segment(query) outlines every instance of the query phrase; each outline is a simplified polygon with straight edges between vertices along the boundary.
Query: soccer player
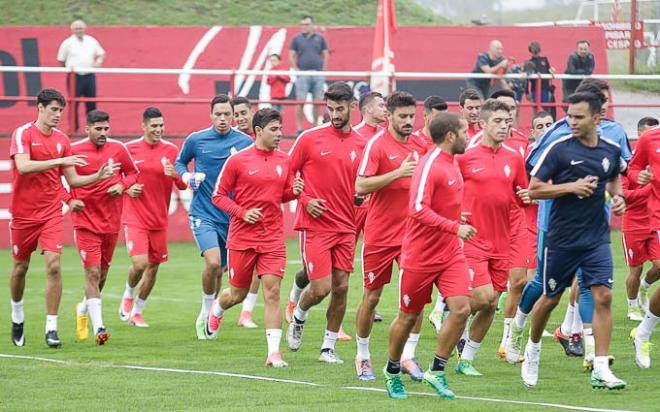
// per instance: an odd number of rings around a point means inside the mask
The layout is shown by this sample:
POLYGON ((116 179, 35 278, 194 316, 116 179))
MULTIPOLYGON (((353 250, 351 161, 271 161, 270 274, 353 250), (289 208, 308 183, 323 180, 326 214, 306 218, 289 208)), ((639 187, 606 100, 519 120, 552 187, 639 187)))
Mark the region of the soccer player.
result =
POLYGON ((183 180, 194 192, 189 211, 190 226, 197 245, 205 262, 205 267, 202 273, 202 305, 195 325, 197 338, 201 340, 206 339, 205 326, 213 301, 221 286, 221 276, 227 263, 226 248, 225 244, 227 236, 229 220, 228 215, 213 205, 211 199, 217 177, 227 158, 238 151, 248 147, 253 143, 249 136, 231 127, 233 112, 232 102, 227 95, 219 94, 212 99, 210 117, 213 123, 211 127, 191 134, 187 137, 175 162, 176 170, 183 180), (194 159, 194 171, 190 172, 187 165, 194 159))
POLYGON ((451 351, 457 342, 470 312, 470 276, 467 262, 461 246, 462 240, 471 239, 477 232, 475 228, 462 222, 461 209, 464 185, 460 172, 455 164, 454 156, 465 151, 468 124, 455 113, 441 113, 432 121, 430 131, 435 147, 422 158, 412 177, 407 220, 402 244, 399 297, 399 313, 390 327, 388 361, 383 371, 388 395, 395 399, 406 399, 407 395, 401 377, 401 355, 410 332, 422 314, 424 306, 432 301, 433 284, 441 291, 450 311, 439 333, 434 358, 429 369, 423 374, 423 381, 430 385, 443 398, 454 399, 455 395, 447 385, 445 367, 451 351))
POLYGON ((468 123, 468 135, 470 139, 482 129, 479 122, 479 113, 483 102, 480 93, 476 89, 468 88, 463 91, 459 97, 459 109, 462 116, 468 123))
POLYGON ((353 264, 355 244, 355 209, 353 205, 354 186, 358 162, 357 143, 359 136, 351 127, 351 112, 356 105, 351 87, 344 82, 336 82, 331 84, 324 96, 331 122, 308 130, 299 135, 290 152, 292 173, 300 171, 305 182, 305 187, 297 206, 295 227, 300 233, 300 243, 304 264, 310 280, 309 286, 302 294, 293 314, 287 333, 288 347, 295 352, 301 347, 304 324, 310 309, 321 302, 327 295, 331 294, 327 312, 327 323, 319 360, 328 363, 344 363, 334 351, 337 334, 344 316, 346 307, 349 273, 353 271, 353 264))
MULTIPOLYGON (((384 286, 390 283, 394 263, 399 264, 409 198, 410 180, 419 158, 426 153, 429 144, 421 137, 412 133, 415 119, 416 101, 412 95, 406 92, 394 92, 387 100, 389 126, 369 140, 363 155, 355 185, 356 191, 359 195, 370 195, 362 252, 363 292, 356 316, 357 354, 355 358, 355 365, 358 378, 366 381, 375 379, 369 349, 369 340, 373 323, 375 309, 380 299, 384 286)), ((423 374, 414 353, 419 338, 422 316, 420 316, 411 332, 403 354, 402 367, 414 380, 421 381, 423 374)))
POLYGON ((206 333, 209 339, 216 338, 221 321, 226 311, 246 298, 255 271, 263 283, 266 333, 268 352, 266 366, 281 367, 289 366, 282 359, 279 348, 281 337, 281 310, 279 302, 281 280, 285 273, 286 261, 286 252, 281 204, 291 201, 301 194, 304 186, 299 174, 295 178, 290 169, 288 155, 278 150, 282 132, 282 117, 275 109, 262 109, 255 114, 253 123, 256 134, 255 145, 232 156, 226 161, 219 176, 213 196, 213 204, 228 212, 231 218, 227 247, 229 251, 229 288, 224 289, 215 302, 208 318, 206 333), (233 199, 228 195, 233 192, 233 199))
POLYGON ((545 132, 549 128, 553 125, 554 121, 553 117, 547 112, 542 111, 536 113, 532 118, 532 128, 529 143, 535 143, 545 132))
POLYGON ((597 129, 601 116, 601 97, 595 94, 586 92, 569 95, 568 120, 572 134, 557 140, 545 150, 531 173, 530 196, 536 199, 554 199, 551 208, 550 225, 544 247, 543 282, 543 294, 535 305, 530 333, 521 369, 521 377, 526 386, 532 387, 537 386, 542 332, 553 309, 558 303, 565 288, 569 286, 577 269, 581 268, 580 286, 591 288, 595 304, 593 322, 595 345, 595 356, 591 382, 593 388, 623 389, 626 383, 618 378, 609 369, 608 352, 612 328, 611 303, 611 289, 613 282, 613 262, 610 247, 609 218, 604 206, 606 190, 612 198, 612 212, 620 216, 626 206, 622 196, 619 176, 621 167, 621 150, 618 144, 598 134, 597 129))
POLYGON ((78 174, 90 174, 104 164, 113 164, 117 162, 120 166, 119 173, 111 178, 80 188, 72 188, 72 198, 82 201, 84 205, 82 210, 70 213, 74 229, 74 237, 85 273, 84 299, 76 305, 76 332, 79 340, 85 340, 88 336, 88 322, 90 318, 97 345, 103 345, 110 337, 103 323, 101 293, 105 284, 119 235, 123 202, 122 194, 137 181, 138 170, 124 144, 108 137, 110 128, 110 118, 106 112, 94 110, 87 113, 87 138, 71 144, 72 153, 85 157, 87 165, 75 167, 78 174))
POLYGON ((162 138, 165 125, 164 116, 157 107, 147 107, 143 113, 142 119, 143 137, 127 142, 126 146, 140 172, 137 181, 125 193, 122 220, 128 253, 131 259, 125 290, 119 308, 119 318, 131 325, 142 328, 150 326, 145 322, 142 313, 148 298, 155 284, 160 264, 168 261, 168 213, 173 185, 182 190, 188 188, 173 166, 179 152, 178 147, 162 138), (141 282, 136 298, 136 289, 141 282))
POLYGON ((415 135, 423 139, 429 147, 433 146, 433 143, 431 139, 429 130, 431 121, 437 114, 447 110, 448 106, 445 100, 438 96, 433 95, 426 98, 423 105, 423 114, 424 124, 423 128, 414 132, 415 135))
POLYGON ((467 149, 464 155, 457 159, 465 184, 465 199, 463 203, 463 211, 469 217, 467 221, 479 231, 478 235, 465 243, 464 250, 470 269, 473 274, 471 306, 474 317, 458 347, 460 359, 456 367, 457 373, 472 376, 481 376, 473 365, 474 358, 492 323, 500 294, 506 291, 510 265, 510 244, 514 235, 511 219, 516 207, 529 203, 527 188, 528 184, 522 156, 505 142, 509 135, 511 114, 509 106, 500 100, 488 99, 481 108, 481 125, 483 132, 479 144, 467 149))
POLYGON ((45 292, 47 313, 45 331, 45 343, 52 348, 61 348, 61 341, 58 335, 58 312, 62 291, 60 256, 63 242, 62 189, 61 175, 65 177, 71 187, 80 187, 113 177, 120 164, 102 164, 91 175, 78 175, 74 166, 85 166, 87 162, 84 155, 72 155, 69 138, 56 128, 66 104, 63 94, 54 89, 43 89, 37 95, 38 118, 35 122, 28 123, 16 129, 12 135, 10 156, 13 160, 12 179, 13 190, 10 203, 12 218, 10 225, 10 239, 13 261, 10 278, 12 341, 16 346, 25 346, 23 297, 25 286, 25 280, 32 254, 40 244, 46 267, 46 281, 45 292))

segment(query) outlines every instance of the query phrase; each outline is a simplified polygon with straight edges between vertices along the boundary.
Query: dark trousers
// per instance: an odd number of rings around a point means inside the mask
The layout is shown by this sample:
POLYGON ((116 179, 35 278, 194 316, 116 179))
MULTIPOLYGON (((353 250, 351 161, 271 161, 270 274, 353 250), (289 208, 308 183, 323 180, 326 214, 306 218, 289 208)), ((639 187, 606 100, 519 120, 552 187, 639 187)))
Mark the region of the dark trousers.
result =
MULTIPOLYGON (((87 97, 92 98, 96 97, 96 78, 94 73, 82 75, 80 74, 75 74, 75 97, 87 97)), ((85 102, 85 113, 89 113, 91 111, 96 109, 96 102, 85 102)), ((78 106, 78 101, 73 109, 75 114, 75 129, 77 132, 79 127, 78 106)), ((67 90, 69 90, 70 84, 70 75, 67 79, 67 90)))

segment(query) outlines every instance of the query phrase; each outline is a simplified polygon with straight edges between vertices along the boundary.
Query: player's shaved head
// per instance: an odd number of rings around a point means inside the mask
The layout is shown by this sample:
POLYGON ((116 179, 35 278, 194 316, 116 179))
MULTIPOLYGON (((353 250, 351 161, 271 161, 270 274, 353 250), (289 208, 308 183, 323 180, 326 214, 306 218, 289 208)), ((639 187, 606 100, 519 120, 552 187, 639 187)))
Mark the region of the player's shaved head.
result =
POLYGON ((461 118, 458 114, 450 112, 443 112, 437 114, 433 119, 429 127, 430 136, 434 144, 441 144, 450 132, 457 134, 462 125, 461 118))

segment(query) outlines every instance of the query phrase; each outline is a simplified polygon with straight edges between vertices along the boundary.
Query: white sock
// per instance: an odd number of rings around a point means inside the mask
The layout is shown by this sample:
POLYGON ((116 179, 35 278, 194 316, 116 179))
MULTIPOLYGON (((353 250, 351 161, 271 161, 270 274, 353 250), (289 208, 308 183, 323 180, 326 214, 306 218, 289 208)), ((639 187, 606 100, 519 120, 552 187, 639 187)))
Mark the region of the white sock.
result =
POLYGON ((638 307, 637 306, 637 300, 636 298, 634 299, 628 299, 628 308, 638 307))
POLYGON ((420 334, 410 333, 403 350, 401 360, 412 359, 416 357, 416 347, 420 337, 420 334))
POLYGON ((517 328, 521 330, 524 329, 525 324, 528 317, 528 314, 523 313, 519 307, 518 307, 514 318, 514 322, 517 328))
POLYGON ((583 331, 583 336, 585 351, 585 358, 592 359, 595 353, 595 341, 592 328, 584 328, 583 331))
POLYGON ((297 303, 299 300, 304 288, 299 288, 294 280, 292 288, 289 295, 289 301, 297 303))
POLYGON ((470 361, 474 360, 474 358, 479 349, 481 344, 480 342, 476 342, 469 339, 467 339, 465 345, 461 354, 461 359, 464 360, 470 360, 470 361))
POLYGON ((646 278, 643 278, 641 282, 640 287, 647 289, 651 287, 651 283, 650 285, 646 280, 646 278))
POLYGON ((248 293, 242 304, 242 311, 245 311, 252 312, 256 304, 257 297, 257 293, 248 293))
POLYGON ((326 329, 325 332, 323 342, 321 349, 334 349, 338 334, 338 332, 333 332, 326 329))
POLYGON ((573 304, 569 303, 566 311, 564 319, 560 327, 560 330, 563 335, 568 336, 571 334, 571 329, 575 310, 575 306, 573 304))
POLYGON ((123 293, 123 298, 133 298, 133 295, 135 287, 130 287, 130 286, 127 281, 125 288, 124 295, 123 293))
POLYGON ((467 341, 469 338, 469 334, 471 315, 467 320, 461 336, 461 339, 463 339, 467 341))
POLYGON ((530 337, 529 339, 528 337, 527 348, 528 348, 533 351, 540 351, 541 349, 541 340, 538 341, 540 342, 533 342, 530 337))
POLYGON ((445 307, 445 304, 444 299, 441 294, 442 293, 438 293, 436 303, 434 309, 434 311, 443 312, 445 307))
POLYGON ((583 324, 579 311, 579 304, 576 304, 575 307, 574 315, 572 324, 571 329, 571 334, 579 334, 582 332, 583 328, 583 324))
POLYGON ((301 309, 299 305, 298 304, 294 310, 293 315, 297 320, 303 322, 307 319, 308 313, 308 311, 305 311, 301 309))
POLYGON ((57 331, 58 329, 58 315, 47 315, 46 320, 46 326, 45 330, 47 334, 50 331, 57 331))
POLYGON ((356 335, 357 339, 357 354, 362 360, 369 359, 370 359, 369 344, 370 337, 368 336, 364 338, 360 337, 356 335))
POLYGON ((217 317, 223 317, 225 310, 226 309, 222 308, 219 300, 217 300, 215 305, 212 306, 213 315, 217 317))
POLYGON ((83 296, 83 298, 80 304, 80 306, 78 306, 78 313, 82 315, 84 315, 88 314, 88 302, 86 296, 83 296))
POLYGON ((210 312, 214 299, 215 299, 214 294, 208 294, 202 293, 202 304, 199 317, 203 318, 207 316, 210 312))
POLYGON ((96 333, 99 328, 103 327, 101 298, 92 298, 87 300, 89 314, 92 324, 93 332, 96 333))
POLYGON ((24 323, 24 310, 23 308, 24 300, 21 300, 18 302, 11 300, 11 309, 12 307, 11 318, 13 323, 24 323))
POLYGON ((637 338, 641 340, 647 340, 649 339, 656 324, 660 321, 660 317, 655 315, 649 310, 646 313, 645 317, 638 327, 636 334, 637 338))
POLYGON ((502 339, 500 345, 503 346, 507 343, 506 342, 510 329, 511 323, 513 319, 514 318, 504 318, 503 327, 503 332, 502 339))
POLYGON ((146 300, 142 300, 140 297, 136 298, 135 302, 133 306, 131 316, 135 315, 136 314, 141 314, 146 304, 146 300))
POLYGON ((605 372, 609 370, 609 357, 607 356, 596 356, 594 357, 593 366, 594 372, 598 373, 599 372, 605 372))
POLYGON ((268 349, 268 353, 269 357, 272 353, 280 352, 280 344, 282 333, 282 329, 266 329, 266 336, 268 349))

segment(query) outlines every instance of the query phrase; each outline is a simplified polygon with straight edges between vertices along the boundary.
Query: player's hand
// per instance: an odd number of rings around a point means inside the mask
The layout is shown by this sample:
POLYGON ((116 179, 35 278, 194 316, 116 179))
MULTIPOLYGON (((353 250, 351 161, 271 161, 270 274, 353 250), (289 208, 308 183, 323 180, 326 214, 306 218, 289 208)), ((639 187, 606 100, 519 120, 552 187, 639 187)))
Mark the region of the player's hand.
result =
POLYGON ((164 162, 163 161, 164 174, 169 177, 176 180, 177 176, 178 176, 174 166, 170 161, 170 160, 166 158, 164 162))
POLYGON ((68 204, 69 208, 71 212, 77 212, 83 209, 84 207, 84 203, 82 200, 76 199, 72 199, 68 204))
POLYGON ((311 199, 308 203, 306 209, 307 211, 312 217, 317 218, 325 211, 328 209, 323 204, 327 201, 324 199, 311 199))
POLYGON ((205 180, 206 176, 205 173, 198 172, 194 173, 185 172, 182 177, 183 182, 185 183, 194 191, 198 190, 201 184, 205 180))
POLYGON ((298 171, 293 181, 293 193, 295 196, 299 196, 302 192, 304 188, 304 182, 299 171, 298 171))
POLYGON ((573 183, 573 193, 580 198, 588 197, 592 195, 594 191, 597 187, 598 178, 594 176, 587 176, 584 178, 579 179, 573 183))
POLYGON ((473 226, 465 224, 461 224, 463 225, 460 225, 458 230, 458 234, 457 234, 460 239, 468 240, 475 236, 477 233, 477 231, 473 226))
POLYGON ((262 211, 261 213, 262 208, 254 208, 248 210, 243 217, 244 221, 250 224, 255 224, 259 219, 263 217, 262 211))
POLYGON ((73 156, 62 157, 64 158, 59 158, 59 164, 63 166, 85 166, 88 164, 86 160, 84 160, 88 157, 85 155, 71 155, 73 156))
POLYGON ((640 185, 645 185, 649 183, 653 178, 653 173, 650 166, 647 165, 647 167, 639 173, 638 177, 637 182, 640 185))
POLYGON ((113 197, 120 196, 123 192, 123 186, 119 183, 117 183, 109 188, 107 191, 108 194, 113 197))
POLYGON ((114 176, 121 168, 121 163, 112 163, 108 162, 101 166, 97 172, 98 180, 104 180, 114 176))
POLYGON ((460 224, 463 224, 461 225, 468 223, 469 219, 470 215, 471 217, 471 212, 461 212, 460 220, 460 224))
POLYGON ((413 154, 409 153, 403 161, 398 170, 399 177, 408 177, 412 176, 417 165, 417 160, 411 160, 413 154))
POLYGON ((130 197, 135 198, 139 197, 141 195, 144 185, 145 184, 138 184, 136 183, 129 187, 126 192, 130 197))
POLYGON ((619 195, 615 195, 612 199, 611 208, 612 214, 613 212, 616 216, 620 216, 624 213, 626 204, 624 199, 623 196, 619 195))
POLYGON ((516 195, 521 199, 524 204, 530 204, 532 200, 531 200, 528 189, 523 189, 519 186, 517 186, 516 189, 516 195))

